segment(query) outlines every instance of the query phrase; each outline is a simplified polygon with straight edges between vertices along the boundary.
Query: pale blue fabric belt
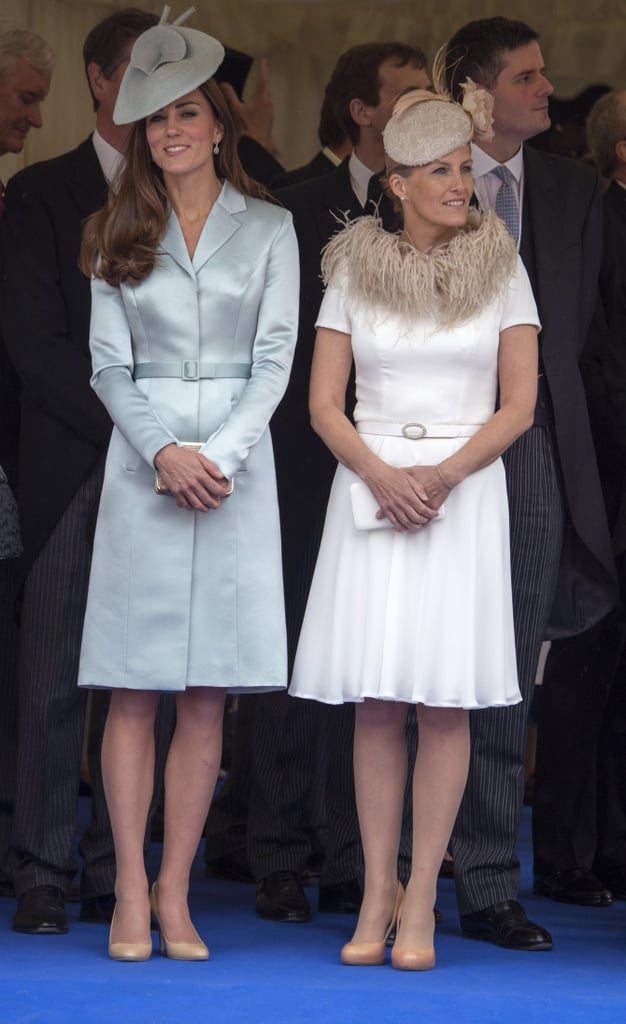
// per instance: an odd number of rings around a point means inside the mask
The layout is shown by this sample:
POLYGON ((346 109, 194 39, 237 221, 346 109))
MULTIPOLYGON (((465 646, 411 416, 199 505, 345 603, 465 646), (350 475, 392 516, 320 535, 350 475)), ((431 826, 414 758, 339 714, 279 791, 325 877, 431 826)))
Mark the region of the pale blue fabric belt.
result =
POLYGON ((135 380, 145 378, 179 378, 185 381, 195 381, 200 379, 233 378, 249 378, 251 374, 251 363, 211 363, 194 360, 184 360, 177 362, 147 362, 135 364, 133 375, 135 380))
POLYGON ((376 435, 404 437, 410 440, 419 440, 425 438, 441 438, 472 437, 484 424, 425 424, 415 421, 409 421, 403 424, 384 421, 375 421, 363 420, 356 423, 357 432, 376 435))

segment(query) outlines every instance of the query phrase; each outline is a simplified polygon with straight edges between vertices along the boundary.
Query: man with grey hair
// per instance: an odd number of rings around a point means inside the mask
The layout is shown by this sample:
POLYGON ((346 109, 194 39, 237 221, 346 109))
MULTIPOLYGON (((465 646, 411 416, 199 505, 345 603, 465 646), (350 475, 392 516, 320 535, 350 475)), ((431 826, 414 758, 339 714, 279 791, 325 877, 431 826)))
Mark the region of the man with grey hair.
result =
MULTIPOLYGON (((589 114, 586 126, 587 140, 593 161, 602 177, 626 186, 626 88, 606 93, 594 105, 589 114)), ((614 190, 611 185, 606 195, 614 190)))
MULTIPOLYGON (((9 485, 15 485, 17 442, 19 420, 18 405, 18 383, 0 338, 0 520, 3 526, 0 541, 0 895, 12 895, 13 885, 4 866, 8 850, 14 800, 16 743, 15 732, 17 699, 15 690, 17 637, 13 611, 18 572, 15 557, 20 550, 17 514, 9 485)), ((6 20, 0 20, 0 156, 21 151, 30 128, 42 126, 41 106, 49 90, 54 57, 51 47, 39 36, 22 25, 6 20)), ((0 180, 0 218, 4 211, 4 188, 0 180)))
POLYGON ((22 150, 26 136, 31 127, 40 127, 42 123, 41 106, 49 90, 54 61, 54 54, 50 46, 40 37, 28 29, 16 23, 2 20, 0 24, 0 156, 9 153, 18 153, 22 150))

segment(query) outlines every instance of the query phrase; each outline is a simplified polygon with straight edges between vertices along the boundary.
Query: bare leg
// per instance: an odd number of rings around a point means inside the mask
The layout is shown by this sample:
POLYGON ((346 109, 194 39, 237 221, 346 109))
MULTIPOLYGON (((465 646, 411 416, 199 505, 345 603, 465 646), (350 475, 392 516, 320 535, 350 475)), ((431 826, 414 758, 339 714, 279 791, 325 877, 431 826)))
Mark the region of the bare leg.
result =
POLYGON ((433 946, 434 923, 433 910, 435 902, 438 872, 446 850, 466 783, 469 761, 469 713, 463 709, 418 706, 419 741, 413 781, 413 848, 411 877, 407 885, 397 943, 398 947, 419 951, 428 949, 433 946))
POLYGON ((160 922, 170 942, 194 942, 197 938, 190 919, 187 901, 190 869, 201 838, 220 767, 222 740, 222 723, 226 691, 222 689, 193 687, 177 695, 177 720, 165 771, 165 810, 163 855, 158 880, 158 899, 160 922))
POLYGON ((111 937, 114 942, 142 943, 150 941, 150 911, 148 899, 148 885, 144 861, 144 837, 154 782, 154 722, 160 694, 155 691, 113 690, 102 743, 102 775, 114 840, 117 869, 115 888, 116 897, 115 934, 111 937))
POLYGON ((354 765, 356 800, 365 861, 365 881, 363 901, 353 942, 380 942, 389 923, 397 893, 397 864, 402 815, 403 795, 406 781, 407 763, 405 736, 407 704, 369 699, 355 706, 354 765))

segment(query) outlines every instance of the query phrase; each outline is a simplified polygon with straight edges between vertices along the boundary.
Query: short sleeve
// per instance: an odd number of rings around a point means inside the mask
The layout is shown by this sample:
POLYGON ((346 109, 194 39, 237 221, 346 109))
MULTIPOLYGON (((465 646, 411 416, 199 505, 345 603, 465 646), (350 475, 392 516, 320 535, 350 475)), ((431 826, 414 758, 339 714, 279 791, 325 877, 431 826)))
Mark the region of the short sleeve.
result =
POLYGON ((504 302, 500 326, 501 331, 513 326, 524 324, 534 325, 540 330, 541 326, 535 301, 527 272, 519 256, 518 257, 517 267, 508 284, 504 302))
POLYGON ((352 320, 347 310, 342 290, 330 284, 326 290, 316 322, 316 328, 324 327, 350 335, 352 334, 352 320))

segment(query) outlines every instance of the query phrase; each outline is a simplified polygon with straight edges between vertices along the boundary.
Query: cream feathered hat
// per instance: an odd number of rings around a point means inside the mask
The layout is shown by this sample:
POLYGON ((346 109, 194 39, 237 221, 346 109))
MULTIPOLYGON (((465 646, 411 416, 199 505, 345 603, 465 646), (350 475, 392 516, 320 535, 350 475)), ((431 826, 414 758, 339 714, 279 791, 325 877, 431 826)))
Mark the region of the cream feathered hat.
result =
MULTIPOLYGON (((393 113, 383 132, 385 154, 397 163, 408 167, 424 165, 439 159, 458 148, 466 145, 474 138, 493 139, 493 96, 468 78, 462 85, 464 94, 462 104, 455 102, 444 90, 432 92, 420 89, 410 90, 400 97, 394 107, 393 113)), ((437 71, 433 68, 433 79, 437 82, 437 71)))
POLYGON ((192 6, 171 24, 166 23, 171 9, 166 4, 159 24, 138 35, 131 52, 130 61, 122 79, 113 115, 113 121, 119 125, 128 124, 142 119, 197 88, 214 75, 224 59, 225 49, 218 40, 200 31, 179 26, 195 10, 192 6))

